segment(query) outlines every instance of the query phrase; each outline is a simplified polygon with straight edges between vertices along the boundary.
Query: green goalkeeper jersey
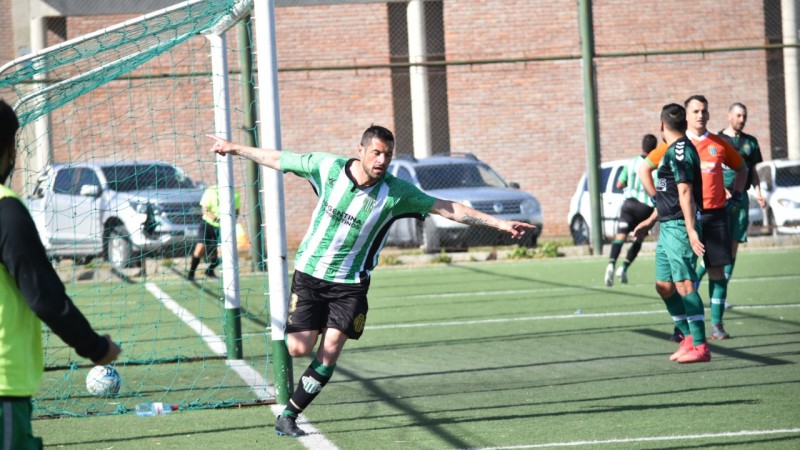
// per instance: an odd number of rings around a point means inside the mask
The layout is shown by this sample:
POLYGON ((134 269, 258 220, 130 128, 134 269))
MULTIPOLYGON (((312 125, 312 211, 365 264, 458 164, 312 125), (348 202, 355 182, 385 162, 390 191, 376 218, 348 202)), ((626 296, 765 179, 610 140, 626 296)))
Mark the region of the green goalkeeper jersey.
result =
POLYGON ((374 185, 359 189, 346 168, 350 161, 359 161, 324 153, 296 154, 283 151, 280 156, 281 171, 292 173, 308 180, 319 197, 312 215, 311 222, 298 250, 294 269, 319 279, 340 283, 358 283, 368 278, 372 270, 377 264, 379 253, 385 242, 389 228, 395 220, 405 217, 425 218, 437 199, 424 193, 414 186, 387 173, 374 185))

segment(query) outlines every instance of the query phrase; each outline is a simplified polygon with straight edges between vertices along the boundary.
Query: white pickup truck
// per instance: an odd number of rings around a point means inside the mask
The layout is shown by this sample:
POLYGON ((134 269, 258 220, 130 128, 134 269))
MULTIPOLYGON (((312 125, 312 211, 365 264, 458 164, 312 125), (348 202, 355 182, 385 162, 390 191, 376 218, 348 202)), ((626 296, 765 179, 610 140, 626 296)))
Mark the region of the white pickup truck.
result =
POLYGON ((168 249, 189 250, 198 236, 202 213, 199 203, 203 193, 203 186, 195 184, 178 168, 168 163, 157 161, 110 161, 104 162, 70 163, 55 164, 46 168, 39 178, 31 195, 26 200, 39 234, 48 253, 53 259, 70 258, 81 262, 100 256, 119 268, 138 266, 142 257, 159 254, 168 249))

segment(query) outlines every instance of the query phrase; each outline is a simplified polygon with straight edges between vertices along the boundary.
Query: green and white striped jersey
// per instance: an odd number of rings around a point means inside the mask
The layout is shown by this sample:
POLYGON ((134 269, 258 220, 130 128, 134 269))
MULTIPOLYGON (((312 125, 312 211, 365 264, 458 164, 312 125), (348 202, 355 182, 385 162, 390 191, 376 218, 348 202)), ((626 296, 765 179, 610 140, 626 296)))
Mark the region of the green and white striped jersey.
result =
POLYGON ((280 167, 283 172, 289 172, 309 180, 319 198, 312 215, 312 222, 298 250, 295 262, 295 269, 316 278, 337 283, 358 283, 369 277, 371 271, 377 264, 379 253, 384 245, 389 227, 396 219, 404 217, 424 218, 433 206, 436 199, 424 193, 411 184, 387 173, 374 185, 364 189, 358 188, 346 167, 350 159, 325 153, 296 154, 283 151, 280 156, 280 167))
POLYGON ((631 159, 628 163, 622 170, 620 175, 617 181, 626 183, 623 193, 625 198, 633 198, 646 205, 653 207, 654 205, 651 198, 645 190, 638 175, 638 169, 643 162, 644 164, 645 158, 640 155, 631 159))

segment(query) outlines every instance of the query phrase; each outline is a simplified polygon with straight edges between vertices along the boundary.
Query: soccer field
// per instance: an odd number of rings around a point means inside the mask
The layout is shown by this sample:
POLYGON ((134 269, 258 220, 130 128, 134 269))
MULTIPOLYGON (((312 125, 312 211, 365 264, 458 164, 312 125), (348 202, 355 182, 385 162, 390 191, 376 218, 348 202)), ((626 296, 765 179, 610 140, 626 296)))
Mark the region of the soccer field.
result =
MULTIPOLYGON (((124 449, 159 448, 281 448, 402 449, 531 448, 567 447, 628 449, 721 448, 795 449, 800 447, 800 371, 800 297, 795 289, 800 279, 800 250, 742 251, 728 294, 733 307, 725 315, 726 328, 734 339, 711 343, 712 361, 706 364, 680 365, 666 360, 677 346, 669 341, 671 321, 653 288, 653 256, 643 254, 629 270, 630 285, 602 286, 604 258, 570 258, 379 268, 373 275, 367 330, 361 340, 348 343, 331 381, 307 411, 306 420, 319 432, 298 440, 274 435, 272 407, 266 406, 179 411, 166 417, 140 418, 131 413, 71 419, 42 419, 34 421, 34 430, 51 448, 124 449)), ((174 276, 148 279, 219 333, 222 327, 198 293, 174 276)), ((263 323, 269 319, 252 301, 249 319, 243 319, 245 359, 260 373, 272 373, 265 369, 263 323)), ((224 359, 187 362, 186 371, 201 368, 195 382, 224 383, 230 378, 232 395, 238 395, 243 383, 226 375, 224 359)), ((125 287, 141 293, 130 298, 142 303, 143 321, 157 313, 164 321, 169 314, 143 285, 125 287)), ((148 334, 144 341, 155 349, 192 341, 192 329, 176 321, 172 339, 164 342, 148 334)), ((242 278, 242 292, 264 291, 262 278, 242 278)), ((155 363, 146 369, 175 378, 175 368, 155 363)), ((294 372, 302 371, 309 360, 297 359, 294 372)), ((90 301, 71 291, 80 306, 90 301)), ((47 395, 57 397, 57 389, 50 385, 47 395)), ((706 283, 700 291, 708 307, 706 283)), ((118 365, 125 367, 127 353, 118 365)))

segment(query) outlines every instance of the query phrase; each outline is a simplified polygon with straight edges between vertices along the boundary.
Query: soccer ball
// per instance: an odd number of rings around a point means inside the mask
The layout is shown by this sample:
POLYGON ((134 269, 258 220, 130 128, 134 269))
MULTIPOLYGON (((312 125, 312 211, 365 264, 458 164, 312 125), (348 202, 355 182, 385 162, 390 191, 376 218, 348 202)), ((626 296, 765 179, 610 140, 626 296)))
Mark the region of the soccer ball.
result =
POLYGON ((115 368, 111 366, 101 366, 99 365, 92 368, 87 375, 86 380, 86 387, 89 392, 96 396, 109 396, 119 393, 121 382, 121 377, 115 368))

